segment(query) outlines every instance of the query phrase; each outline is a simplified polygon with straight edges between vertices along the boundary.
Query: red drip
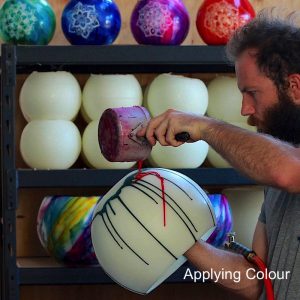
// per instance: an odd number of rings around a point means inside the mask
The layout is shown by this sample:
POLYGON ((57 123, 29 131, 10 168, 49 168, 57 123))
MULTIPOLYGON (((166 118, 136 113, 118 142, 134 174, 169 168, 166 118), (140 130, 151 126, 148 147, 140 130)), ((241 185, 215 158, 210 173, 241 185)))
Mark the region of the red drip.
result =
POLYGON ((162 194, 163 206, 163 223, 165 227, 166 225, 166 203, 165 194, 164 179, 159 173, 154 171, 150 171, 142 172, 142 166, 143 162, 144 161, 140 160, 138 162, 138 172, 135 177, 136 180, 139 180, 148 175, 153 175, 160 179, 161 185, 162 194))

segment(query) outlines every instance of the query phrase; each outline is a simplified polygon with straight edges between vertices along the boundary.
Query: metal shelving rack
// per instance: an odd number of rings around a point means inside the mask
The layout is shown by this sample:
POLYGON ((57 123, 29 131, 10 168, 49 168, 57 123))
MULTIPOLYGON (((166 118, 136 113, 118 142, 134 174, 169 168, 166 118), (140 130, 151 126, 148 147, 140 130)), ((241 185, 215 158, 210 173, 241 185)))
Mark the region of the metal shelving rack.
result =
MULTIPOLYGON (((2 45, 1 68, 1 206, 1 224, 0 228, 1 238, 1 300, 14 300, 19 299, 19 285, 105 283, 112 282, 104 273, 100 267, 49 267, 45 266, 35 267, 18 262, 16 255, 16 209, 18 205, 18 189, 23 188, 69 187, 107 187, 113 185, 126 174, 129 170, 103 170, 81 169, 57 170, 48 171, 42 170, 16 169, 15 139, 16 105, 16 78, 18 74, 27 74, 33 71, 51 71, 64 70, 76 73, 159 73, 165 72, 186 73, 233 73, 234 69, 226 60, 223 47, 209 46, 143 46, 137 45, 127 46, 123 45, 97 46, 24 46, 2 45)), ((223 185, 253 185, 252 181, 242 176, 232 169, 199 168, 178 170, 191 178, 200 185, 210 186, 223 185)), ((183 277, 183 267, 169 278, 167 282, 180 282, 183 277)))

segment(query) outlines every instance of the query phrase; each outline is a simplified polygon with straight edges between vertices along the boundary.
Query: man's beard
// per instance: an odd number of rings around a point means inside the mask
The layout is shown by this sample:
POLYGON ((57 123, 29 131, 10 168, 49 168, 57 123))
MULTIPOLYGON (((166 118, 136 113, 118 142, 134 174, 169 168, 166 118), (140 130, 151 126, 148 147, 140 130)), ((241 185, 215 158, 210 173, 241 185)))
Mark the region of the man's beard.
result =
POLYGON ((278 103, 273 106, 265 112, 264 119, 264 124, 263 128, 258 128, 258 132, 263 132, 271 135, 279 139, 296 145, 300 145, 300 106, 297 106, 288 95, 280 94, 278 103))

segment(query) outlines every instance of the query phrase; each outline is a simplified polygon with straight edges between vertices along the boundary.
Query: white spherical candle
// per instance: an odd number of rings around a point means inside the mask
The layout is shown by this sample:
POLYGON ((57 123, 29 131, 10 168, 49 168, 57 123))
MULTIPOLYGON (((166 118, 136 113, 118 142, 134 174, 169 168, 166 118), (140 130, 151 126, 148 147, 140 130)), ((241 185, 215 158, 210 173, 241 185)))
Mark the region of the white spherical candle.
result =
POLYGON ((214 79, 210 81, 207 87, 208 88, 209 102, 207 110, 207 114, 212 117, 232 123, 233 122, 242 122, 246 123, 246 117, 241 116, 242 95, 237 86, 237 81, 235 77, 223 76, 219 76, 214 79))
POLYGON ((89 166, 98 169, 124 169, 131 168, 136 162, 111 162, 106 159, 102 154, 100 148, 98 140, 98 125, 99 121, 95 120, 88 124, 84 131, 82 138, 82 154, 84 159, 89 166))
POLYGON ((142 90, 138 81, 134 75, 128 74, 124 75, 112 74, 105 75, 99 74, 92 74, 87 81, 83 89, 83 99, 82 106, 83 116, 87 122, 94 120, 99 120, 103 112, 108 108, 124 107, 129 106, 142 105, 142 90))
POLYGON ((205 114, 208 103, 208 94, 206 86, 200 79, 184 77, 180 75, 164 74, 159 74, 151 83, 145 96, 144 104, 147 108, 152 116, 156 116, 164 112, 168 109, 174 109, 186 112, 194 113, 200 115, 205 114))
POLYGON ((151 165, 156 167, 173 168, 196 168, 200 166, 204 161, 207 155, 208 151, 208 144, 203 141, 199 141, 194 143, 186 143, 178 147, 168 147, 162 146, 158 143, 153 147, 149 157, 149 161, 151 165))
POLYGON ((71 121, 61 120, 35 120, 28 123, 25 127, 22 133, 20 143, 20 148, 21 154, 24 160, 29 167, 39 169, 66 169, 72 166, 79 156, 81 149, 81 138, 80 133, 76 126, 71 121))
POLYGON ((51 72, 37 72, 35 71, 27 77, 21 89, 19 99, 21 110, 26 120, 29 122, 33 120, 55 120, 59 119, 64 120, 73 120, 79 111, 81 104, 81 88, 76 78, 71 73, 63 71, 51 72))
POLYGON ((225 194, 230 204, 232 215, 233 222, 233 226, 232 231, 236 233, 236 240, 240 243, 251 249, 253 236, 258 218, 264 198, 264 187, 240 187, 238 188, 231 188, 223 190, 222 193, 225 194))

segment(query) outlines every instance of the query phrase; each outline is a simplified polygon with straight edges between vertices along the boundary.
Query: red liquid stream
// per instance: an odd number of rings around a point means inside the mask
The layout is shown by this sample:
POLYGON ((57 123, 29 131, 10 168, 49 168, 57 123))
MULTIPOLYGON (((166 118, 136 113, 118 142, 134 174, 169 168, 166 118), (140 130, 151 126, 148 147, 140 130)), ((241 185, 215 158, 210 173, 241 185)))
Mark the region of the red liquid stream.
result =
POLYGON ((139 180, 148 175, 153 175, 157 177, 160 180, 161 184, 162 195, 163 205, 163 222, 164 228, 166 225, 166 205, 165 192, 164 179, 159 173, 154 171, 150 171, 142 172, 142 167, 143 161, 141 160, 139 161, 138 162, 138 172, 135 177, 136 180, 139 180))

